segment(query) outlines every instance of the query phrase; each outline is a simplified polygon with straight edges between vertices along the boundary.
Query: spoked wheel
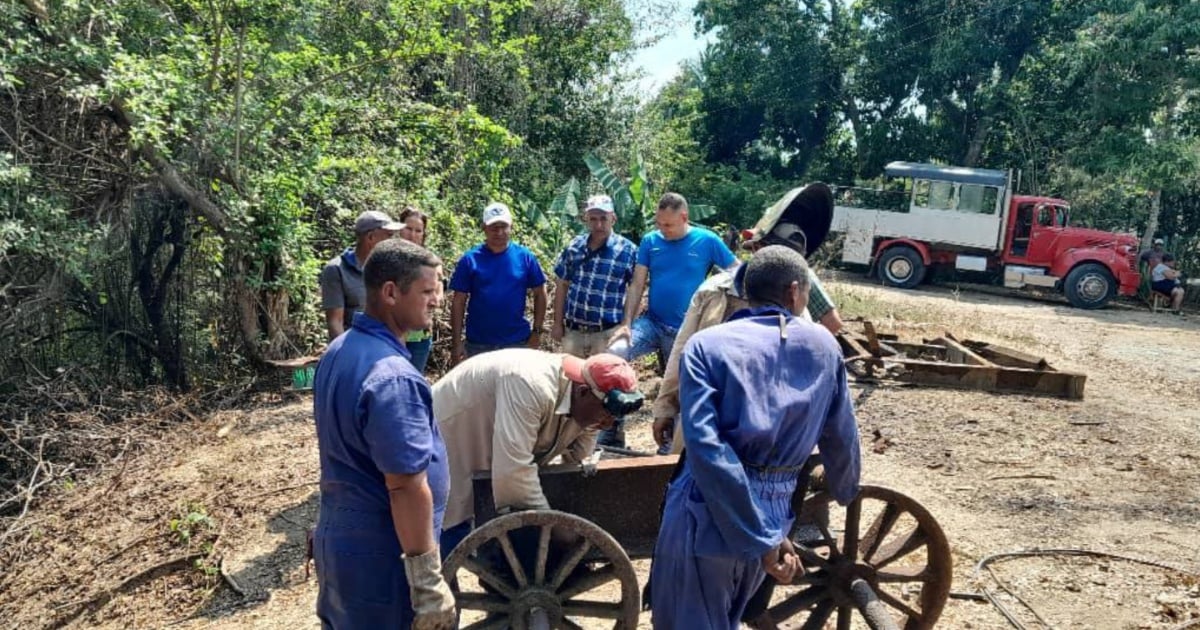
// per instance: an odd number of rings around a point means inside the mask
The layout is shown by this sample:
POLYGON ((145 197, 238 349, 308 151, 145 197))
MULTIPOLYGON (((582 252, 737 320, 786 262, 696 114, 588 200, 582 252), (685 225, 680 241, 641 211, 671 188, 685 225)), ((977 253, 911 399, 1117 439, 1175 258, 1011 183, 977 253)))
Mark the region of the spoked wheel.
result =
POLYGON ((769 613, 779 628, 821 629, 832 623, 839 630, 861 627, 884 629, 924 630, 934 627, 948 598, 952 577, 952 560, 946 536, 928 511, 913 499, 887 488, 863 485, 859 497, 842 511, 827 492, 818 492, 804 501, 794 538, 808 549, 799 549, 807 573, 792 585, 778 587, 769 613))
POLYGON ((491 520, 465 538, 453 551, 443 565, 443 573, 454 591, 462 615, 461 628, 473 630, 513 628, 520 630, 560 629, 579 630, 586 622, 591 628, 599 620, 611 620, 613 629, 631 630, 636 627, 640 609, 640 593, 634 568, 626 553, 608 533, 589 521, 571 514, 549 510, 515 512, 491 520))

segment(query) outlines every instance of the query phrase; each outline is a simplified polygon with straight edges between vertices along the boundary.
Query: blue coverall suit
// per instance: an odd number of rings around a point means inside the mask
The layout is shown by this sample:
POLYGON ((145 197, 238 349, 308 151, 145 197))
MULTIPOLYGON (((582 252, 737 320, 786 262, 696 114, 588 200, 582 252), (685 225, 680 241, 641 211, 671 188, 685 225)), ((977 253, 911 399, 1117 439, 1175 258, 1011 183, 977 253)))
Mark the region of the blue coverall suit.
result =
POLYGON ((449 488, 449 473, 445 446, 432 413, 431 391, 426 380, 411 364, 406 346, 382 323, 363 313, 356 313, 350 330, 331 343, 315 369, 314 406, 320 458, 320 509, 314 541, 314 553, 319 589, 316 611, 324 629, 410 628, 414 618, 399 541, 393 524, 384 474, 415 474, 425 471, 433 497, 434 516, 430 531, 440 532, 449 488))
POLYGON ((671 630, 737 629, 743 609, 766 576, 760 557, 783 541, 795 520, 791 505, 799 473, 815 447, 819 445, 830 493, 843 505, 858 493, 860 466, 858 432, 839 347, 829 331, 777 307, 760 307, 736 312, 728 322, 696 333, 685 346, 680 369, 681 422, 687 455, 680 472, 669 487, 651 571, 653 628, 671 630))

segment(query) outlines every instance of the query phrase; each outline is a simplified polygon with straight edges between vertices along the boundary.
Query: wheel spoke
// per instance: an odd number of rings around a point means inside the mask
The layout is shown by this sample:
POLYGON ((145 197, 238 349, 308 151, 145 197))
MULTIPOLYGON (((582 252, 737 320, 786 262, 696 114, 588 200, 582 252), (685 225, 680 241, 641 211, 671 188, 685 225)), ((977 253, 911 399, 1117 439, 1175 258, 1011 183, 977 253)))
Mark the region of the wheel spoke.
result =
POLYGON ((829 550, 830 560, 837 558, 842 554, 836 542, 836 539, 826 524, 818 523, 818 526, 824 538, 829 550))
POLYGON ((834 602, 830 598, 822 601, 815 606, 803 625, 801 626, 801 630, 821 630, 829 618, 835 606, 834 602))
POLYGON ((580 577, 573 577, 566 581, 562 588, 556 593, 561 600, 567 600, 575 596, 589 591, 611 581, 620 578, 615 568, 610 564, 599 569, 590 571, 580 577))
POLYGON ((853 607, 846 605, 837 607, 837 630, 850 630, 851 626, 853 607))
POLYGON ((565 616, 592 618, 601 618, 617 620, 623 618, 623 606, 619 603, 588 601, 575 601, 564 602, 561 613, 565 616))
POLYGON ((899 507, 893 503, 888 503, 880 514, 875 518, 862 539, 862 560, 869 563, 881 544, 887 537, 902 513, 899 507))
POLYGON ((461 630, 504 630, 510 627, 510 621, 507 615, 494 617, 489 616, 480 621, 471 624, 462 628, 461 630))
POLYGON ((555 626, 556 630, 583 630, 583 627, 576 623, 565 617, 562 617, 555 626))
POLYGON ((510 600, 517 598, 517 593, 509 583, 502 577, 474 558, 468 556, 463 563, 463 568, 477 576, 482 581, 499 591, 499 593, 510 600))
POLYGON ((528 581, 523 567, 517 556, 511 541, 507 532, 502 532, 496 538, 500 544, 506 558, 518 584, 518 587, 523 589, 528 586, 528 581))
POLYGON ((548 560, 549 548, 552 529, 552 525, 543 525, 540 532, 537 556, 535 567, 534 585, 544 585, 546 567, 548 560))
POLYGON ((829 560, 822 557, 810 548, 803 546, 794 546, 795 550, 803 562, 823 568, 829 567, 829 560))
POLYGON ((808 609, 818 602, 825 600, 829 602, 829 590, 823 585, 813 585, 787 598, 769 609, 770 614, 773 618, 781 621, 792 617, 804 610, 808 609))
POLYGON ((921 614, 891 594, 881 588, 874 591, 878 598, 892 608, 906 615, 909 620, 919 626, 922 621, 921 614))
POLYGON ((926 544, 927 538, 923 530, 919 527, 904 536, 891 542, 879 550, 878 558, 870 564, 877 569, 888 565, 896 560, 905 556, 926 544))
POLYGON ((550 590, 557 590, 574 569, 575 569, 591 547, 591 543, 585 539, 580 539, 571 552, 563 561, 557 569, 549 584, 550 590))
POLYGON ((875 576, 877 582, 884 583, 899 583, 926 582, 933 578, 928 565, 923 566, 899 567, 891 568, 885 571, 878 571, 875 576))
POLYGON ((858 559, 859 528, 861 517, 862 501, 862 497, 858 497, 848 505, 846 509, 845 528, 843 534, 843 555, 852 560, 858 559))
POLYGON ((459 593, 456 597, 456 601, 460 609, 467 610, 476 610, 488 612, 504 613, 508 613, 510 609, 510 601, 488 593, 459 593))
POLYGON ((828 584, 829 580, 829 573, 822 569, 817 571, 807 572, 801 576, 797 576, 792 583, 793 586, 806 585, 817 585, 824 586, 828 584))

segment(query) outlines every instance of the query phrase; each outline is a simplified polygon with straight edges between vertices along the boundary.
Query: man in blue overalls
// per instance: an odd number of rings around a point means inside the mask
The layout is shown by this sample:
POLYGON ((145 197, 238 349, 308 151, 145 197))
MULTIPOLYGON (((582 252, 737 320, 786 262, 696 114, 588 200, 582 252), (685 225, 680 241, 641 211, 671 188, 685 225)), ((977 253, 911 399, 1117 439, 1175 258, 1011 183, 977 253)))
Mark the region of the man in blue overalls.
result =
POLYGON ((785 246, 769 246, 759 251, 747 264, 743 288, 751 306, 734 314, 728 322, 697 332, 685 347, 680 369, 681 422, 686 458, 668 493, 651 572, 653 626, 662 629, 693 628, 736 629, 748 601, 768 574, 783 583, 789 583, 801 566, 787 537, 794 521, 791 505, 798 479, 815 445, 820 447, 830 493, 843 505, 855 498, 859 487, 860 457, 857 427, 838 344, 826 329, 792 315, 805 309, 808 291, 807 266, 801 254, 785 246))
POLYGON ((446 450, 431 410, 431 393, 427 381, 411 364, 404 340, 408 331, 428 328, 440 299, 440 260, 428 251, 404 240, 388 240, 377 245, 365 263, 366 311, 355 315, 350 330, 331 342, 315 370, 314 404, 321 470, 321 502, 313 549, 318 577, 317 613, 325 629, 412 628, 420 630, 447 630, 456 626, 454 600, 442 575, 435 533, 440 532, 450 483, 446 450))

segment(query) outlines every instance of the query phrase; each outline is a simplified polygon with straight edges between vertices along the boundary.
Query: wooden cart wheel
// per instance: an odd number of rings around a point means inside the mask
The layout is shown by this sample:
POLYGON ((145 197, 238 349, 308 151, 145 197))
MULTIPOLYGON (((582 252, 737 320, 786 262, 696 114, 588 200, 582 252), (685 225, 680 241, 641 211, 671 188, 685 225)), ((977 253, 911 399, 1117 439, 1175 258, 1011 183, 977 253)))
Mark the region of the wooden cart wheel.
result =
POLYGON ((928 511, 914 500, 894 490, 864 485, 858 498, 842 510, 827 492, 818 492, 803 501, 793 538, 808 548, 801 553, 807 573, 792 585, 777 588, 769 613, 780 628, 820 629, 833 622, 838 630, 850 630, 856 611, 868 628, 903 628, 907 630, 926 630, 934 626, 948 598, 952 579, 952 559, 946 535, 928 511))
POLYGON ((613 629, 636 629, 640 608, 640 594, 636 574, 629 557, 612 536, 588 520, 571 514, 550 510, 535 510, 511 513, 489 521, 466 537, 450 554, 443 566, 443 572, 455 593, 464 629, 474 630, 512 628, 519 630, 558 629, 579 630, 584 620, 613 620, 613 629), (614 582, 618 588, 597 589, 614 582))

